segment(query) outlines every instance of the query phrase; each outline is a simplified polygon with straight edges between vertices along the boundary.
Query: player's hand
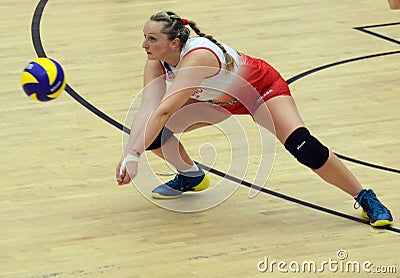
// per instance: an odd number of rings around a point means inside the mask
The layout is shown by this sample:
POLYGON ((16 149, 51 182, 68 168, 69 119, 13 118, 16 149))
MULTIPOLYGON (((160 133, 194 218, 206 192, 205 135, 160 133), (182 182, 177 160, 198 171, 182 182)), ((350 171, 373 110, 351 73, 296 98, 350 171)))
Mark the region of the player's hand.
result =
POLYGON ((131 180, 137 175, 138 171, 138 159, 137 157, 135 158, 131 156, 127 155, 126 158, 122 157, 118 164, 116 168, 116 178, 118 185, 124 185, 130 183, 131 180))

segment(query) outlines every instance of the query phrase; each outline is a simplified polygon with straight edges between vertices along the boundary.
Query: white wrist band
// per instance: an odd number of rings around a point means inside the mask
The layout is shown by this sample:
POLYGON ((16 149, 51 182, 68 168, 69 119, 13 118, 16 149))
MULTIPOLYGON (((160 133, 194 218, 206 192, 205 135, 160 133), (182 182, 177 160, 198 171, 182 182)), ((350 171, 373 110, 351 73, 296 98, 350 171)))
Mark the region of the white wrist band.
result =
POLYGON ((128 154, 124 159, 121 164, 120 171, 120 175, 121 175, 124 169, 125 169, 128 162, 137 162, 139 161, 139 157, 134 155, 128 154))

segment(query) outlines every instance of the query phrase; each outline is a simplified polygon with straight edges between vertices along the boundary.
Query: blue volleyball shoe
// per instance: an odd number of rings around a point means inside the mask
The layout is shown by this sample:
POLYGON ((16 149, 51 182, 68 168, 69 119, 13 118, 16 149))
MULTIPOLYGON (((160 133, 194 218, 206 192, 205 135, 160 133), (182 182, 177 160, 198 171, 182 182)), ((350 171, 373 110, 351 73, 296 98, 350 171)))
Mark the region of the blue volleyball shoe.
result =
POLYGON ((183 192, 192 191, 196 192, 204 190, 208 187, 210 183, 210 179, 208 174, 203 172, 200 168, 200 171, 194 172, 189 172, 184 175, 182 173, 178 173, 173 180, 167 182, 167 183, 157 186, 152 192, 152 197, 159 199, 165 199, 180 198, 183 192))
POLYGON ((362 217, 369 220, 371 226, 378 227, 390 225, 393 223, 393 218, 390 211, 378 200, 373 190, 371 189, 367 190, 363 189, 355 199, 356 203, 354 204, 354 208, 357 209, 361 206, 362 208, 362 217))

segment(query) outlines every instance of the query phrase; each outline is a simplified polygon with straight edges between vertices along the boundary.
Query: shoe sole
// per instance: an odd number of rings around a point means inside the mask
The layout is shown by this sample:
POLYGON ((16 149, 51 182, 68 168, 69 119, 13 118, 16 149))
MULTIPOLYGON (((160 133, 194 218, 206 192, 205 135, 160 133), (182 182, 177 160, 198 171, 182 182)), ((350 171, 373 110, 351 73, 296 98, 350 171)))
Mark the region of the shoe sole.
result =
POLYGON ((208 174, 205 174, 204 178, 203 179, 198 185, 194 187, 192 191, 199 192, 197 191, 202 191, 206 189, 207 189, 210 184, 210 179, 208 174))
MULTIPOLYGON (((371 226, 376 227, 381 227, 390 225, 394 223, 394 221, 386 220, 378 220, 372 223, 371 221, 370 224, 371 226)), ((363 209, 362 212, 362 217, 367 220, 371 220, 370 219, 367 214, 363 209)))
POLYGON ((370 223, 371 226, 376 227, 380 227, 387 226, 393 224, 393 221, 385 220, 379 220, 373 223, 370 223))
POLYGON ((182 194, 178 195, 166 196, 168 195, 162 195, 158 193, 152 193, 152 197, 158 199, 173 199, 180 198, 182 194))
MULTIPOLYGON (((191 190, 190 191, 198 192, 207 189, 210 183, 210 179, 208 174, 205 174, 205 175, 202 181, 191 190)), ((174 199, 179 198, 181 197, 183 192, 181 194, 177 195, 162 195, 158 193, 152 193, 152 197, 158 199, 174 199)))

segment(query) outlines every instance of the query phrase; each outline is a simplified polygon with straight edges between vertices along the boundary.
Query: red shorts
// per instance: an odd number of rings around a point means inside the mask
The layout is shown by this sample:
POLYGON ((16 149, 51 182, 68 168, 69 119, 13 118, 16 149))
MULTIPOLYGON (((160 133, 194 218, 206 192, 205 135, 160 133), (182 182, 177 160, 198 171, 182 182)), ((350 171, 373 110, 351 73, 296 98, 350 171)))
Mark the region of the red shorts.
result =
POLYGON ((263 60, 254 58, 242 54, 243 64, 239 65, 239 75, 248 82, 253 90, 252 92, 246 91, 240 92, 240 101, 232 101, 229 103, 218 103, 214 106, 216 109, 223 108, 234 114, 253 114, 260 105, 270 99, 277 96, 287 95, 290 96, 291 94, 290 90, 285 80, 281 76, 278 71, 273 68, 273 67, 263 60))

